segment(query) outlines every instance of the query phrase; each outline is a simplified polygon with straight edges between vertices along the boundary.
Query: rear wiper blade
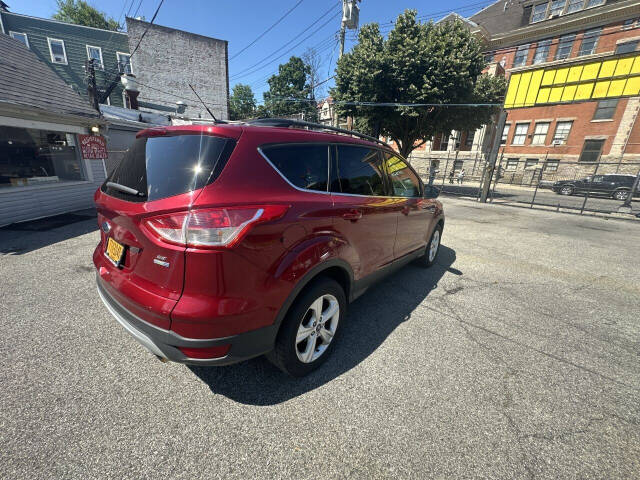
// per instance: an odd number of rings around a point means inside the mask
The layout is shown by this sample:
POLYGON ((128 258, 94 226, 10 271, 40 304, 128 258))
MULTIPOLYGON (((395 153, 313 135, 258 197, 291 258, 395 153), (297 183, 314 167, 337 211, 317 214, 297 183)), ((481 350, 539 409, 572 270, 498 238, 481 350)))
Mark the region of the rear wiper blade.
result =
POLYGON ((120 191, 126 193, 137 196, 147 196, 143 193, 137 190, 118 183, 112 182, 108 182, 107 181, 106 186, 120 191))

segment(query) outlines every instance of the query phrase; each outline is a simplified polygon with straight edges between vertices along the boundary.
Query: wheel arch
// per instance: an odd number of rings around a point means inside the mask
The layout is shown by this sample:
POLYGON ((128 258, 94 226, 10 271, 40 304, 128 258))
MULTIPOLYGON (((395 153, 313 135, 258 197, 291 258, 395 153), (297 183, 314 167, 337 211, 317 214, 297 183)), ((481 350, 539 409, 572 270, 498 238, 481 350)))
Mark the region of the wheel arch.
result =
POLYGON ((311 282, 319 277, 323 276, 331 278, 338 282, 345 291, 345 295, 349 303, 353 290, 354 279, 352 269, 346 261, 340 259, 334 258, 317 265, 311 269, 298 281, 289 295, 283 303, 276 317, 274 324, 279 329, 287 313, 295 301, 311 282))

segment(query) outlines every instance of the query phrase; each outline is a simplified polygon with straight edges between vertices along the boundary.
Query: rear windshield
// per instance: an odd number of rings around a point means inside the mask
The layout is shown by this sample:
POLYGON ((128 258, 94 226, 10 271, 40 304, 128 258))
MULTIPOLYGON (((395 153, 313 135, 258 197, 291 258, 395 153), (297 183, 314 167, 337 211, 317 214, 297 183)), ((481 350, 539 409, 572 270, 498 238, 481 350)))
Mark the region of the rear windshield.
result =
POLYGON ((221 172, 235 145, 235 140, 205 135, 178 135, 176 136, 148 137, 137 138, 125 154, 123 159, 109 176, 101 188, 104 193, 124 200, 138 202, 152 201, 196 190, 214 181, 221 172))

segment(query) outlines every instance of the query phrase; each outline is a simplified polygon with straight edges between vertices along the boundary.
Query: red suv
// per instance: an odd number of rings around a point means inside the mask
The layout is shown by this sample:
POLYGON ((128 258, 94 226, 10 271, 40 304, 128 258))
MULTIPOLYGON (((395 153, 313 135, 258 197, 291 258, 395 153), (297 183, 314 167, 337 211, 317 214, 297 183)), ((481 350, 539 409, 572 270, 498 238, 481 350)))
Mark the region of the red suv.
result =
POLYGON ((317 368, 334 348, 344 322, 348 303, 363 293, 375 281, 411 260, 428 267, 436 260, 444 223, 442 204, 436 200, 438 189, 424 185, 407 161, 382 142, 362 134, 289 120, 265 120, 247 124, 194 125, 147 129, 138 133, 134 144, 95 195, 101 239, 93 255, 99 295, 110 312, 140 343, 161 359, 196 365, 226 365, 265 354, 286 373, 299 377, 317 368))

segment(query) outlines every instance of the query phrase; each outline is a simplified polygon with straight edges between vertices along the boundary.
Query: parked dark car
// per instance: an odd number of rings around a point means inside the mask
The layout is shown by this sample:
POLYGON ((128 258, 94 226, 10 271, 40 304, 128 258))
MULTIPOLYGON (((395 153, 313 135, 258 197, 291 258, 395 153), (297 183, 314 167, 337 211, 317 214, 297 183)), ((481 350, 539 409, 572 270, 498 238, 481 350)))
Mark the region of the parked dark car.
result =
POLYGON ((118 166, 95 194, 101 237, 93 255, 99 294, 108 310, 129 333, 160 359, 198 365, 226 365, 264 354, 284 371, 294 376, 306 375, 326 360, 340 335, 348 303, 366 291, 373 282, 413 260, 426 268, 435 263, 444 226, 444 213, 435 187, 426 186, 404 158, 383 142, 350 132, 329 132, 321 125, 298 128, 301 122, 275 121, 247 124, 205 126, 195 125, 143 130, 118 166))
MULTIPOLYGON (((588 176, 584 178, 575 180, 563 180, 555 182, 552 187, 553 191, 559 194, 566 195, 589 192, 590 194, 605 195, 621 201, 626 200, 634 184, 635 176, 624 174, 606 174, 602 175, 588 176)), ((638 197, 638 190, 633 194, 638 197)))

